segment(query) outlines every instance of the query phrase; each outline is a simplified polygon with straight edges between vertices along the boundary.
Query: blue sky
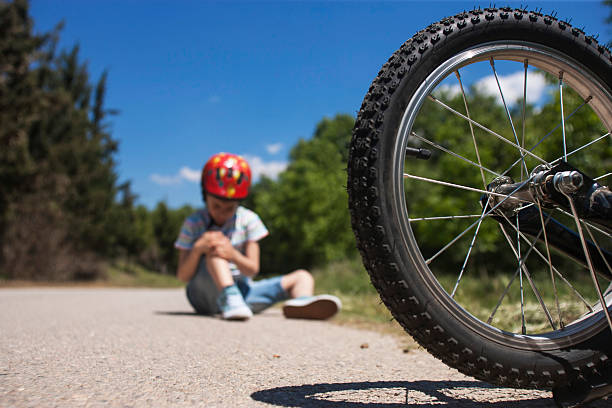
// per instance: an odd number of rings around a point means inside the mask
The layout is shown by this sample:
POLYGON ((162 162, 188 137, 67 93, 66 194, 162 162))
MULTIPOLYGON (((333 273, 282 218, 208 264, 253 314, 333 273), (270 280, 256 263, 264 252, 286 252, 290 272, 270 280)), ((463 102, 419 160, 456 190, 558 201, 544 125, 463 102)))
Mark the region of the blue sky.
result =
MULTIPOLYGON (((388 57, 418 30, 448 15, 490 4, 471 1, 349 2, 314 2, 310 1, 270 2, 123 0, 31 0, 31 13, 38 31, 47 31, 61 20, 65 22, 60 44, 64 49, 79 43, 81 59, 87 62, 94 82, 105 69, 109 74, 106 106, 121 112, 110 120, 113 137, 120 142, 117 168, 121 181, 130 180, 139 202, 151 207, 163 199, 172 207, 200 204, 199 171, 208 157, 221 150, 245 155, 257 174, 263 173, 273 176, 285 167, 290 148, 301 138, 310 138, 319 119, 341 113, 355 114, 370 83, 388 57)), ((548 13, 555 11, 590 34, 599 33, 602 42, 612 39, 611 26, 603 23, 610 9, 594 1, 541 1, 527 4, 530 9, 537 7, 548 13)), ((503 2, 512 6, 525 5, 518 2, 503 2)))

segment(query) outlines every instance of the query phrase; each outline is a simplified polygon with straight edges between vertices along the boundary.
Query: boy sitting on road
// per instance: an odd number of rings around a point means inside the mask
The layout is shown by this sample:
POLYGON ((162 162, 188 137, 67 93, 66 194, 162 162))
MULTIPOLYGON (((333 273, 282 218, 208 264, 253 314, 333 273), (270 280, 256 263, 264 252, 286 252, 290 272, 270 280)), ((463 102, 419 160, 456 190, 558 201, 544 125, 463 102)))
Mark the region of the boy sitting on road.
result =
POLYGON ((186 289, 188 300, 198 313, 209 315, 221 313, 222 318, 232 320, 244 320, 278 302, 289 299, 282 308, 285 317, 294 318, 326 319, 336 314, 342 305, 336 296, 326 295, 313 296, 314 279, 307 270, 297 270, 283 276, 255 281, 251 280, 260 271, 260 249, 258 241, 268 235, 268 231, 256 213, 241 206, 239 201, 247 197, 251 181, 251 173, 249 165, 241 156, 225 153, 220 153, 212 156, 204 166, 201 178, 202 192, 205 208, 194 213, 185 220, 175 245, 179 252, 177 277, 188 284, 186 289))

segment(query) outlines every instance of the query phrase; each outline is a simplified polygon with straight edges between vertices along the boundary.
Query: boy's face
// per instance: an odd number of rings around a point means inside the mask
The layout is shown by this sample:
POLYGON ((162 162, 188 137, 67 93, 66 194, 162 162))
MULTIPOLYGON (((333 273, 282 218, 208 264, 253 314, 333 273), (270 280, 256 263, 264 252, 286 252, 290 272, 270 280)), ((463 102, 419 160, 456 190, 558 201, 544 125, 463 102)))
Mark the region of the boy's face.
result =
POLYGON ((229 219, 233 217, 239 205, 239 201, 232 201, 222 200, 215 197, 207 193, 206 200, 207 210, 214 221, 216 225, 221 226, 225 224, 229 219))

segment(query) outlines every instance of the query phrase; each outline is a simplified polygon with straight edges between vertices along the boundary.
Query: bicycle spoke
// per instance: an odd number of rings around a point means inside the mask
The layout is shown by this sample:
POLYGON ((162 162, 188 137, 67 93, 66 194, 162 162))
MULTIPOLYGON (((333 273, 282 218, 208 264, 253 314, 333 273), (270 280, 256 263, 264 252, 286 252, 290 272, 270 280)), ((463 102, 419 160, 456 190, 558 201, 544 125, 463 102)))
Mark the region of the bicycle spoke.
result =
POLYGON ((564 152, 564 161, 568 162, 567 161, 567 146, 566 142, 565 121, 564 115, 563 92, 563 72, 560 72, 559 79, 560 104, 560 109, 562 125, 563 150, 564 152))
MULTIPOLYGON (((581 220, 582 222, 583 223, 587 225, 597 231, 609 238, 612 239, 612 234, 609 233, 605 231, 594 225, 586 220, 581 220)), ((570 216, 568 217, 573 218, 575 217, 571 214, 560 208, 556 208, 556 210, 557 210, 565 215, 570 216)), ((587 265, 581 264, 585 267, 587 267, 587 265)))
MULTIPOLYGON (((509 290, 513 282, 521 271, 522 267, 520 265, 516 270, 512 278, 498 301, 487 322, 489 324, 491 323, 498 309, 509 290)), ((522 264, 526 261, 530 254, 533 249, 537 252, 537 248, 535 248, 535 244, 539 239, 542 233, 542 229, 532 242, 527 241, 530 245, 526 253, 522 259, 522 264)), ((501 225, 499 225, 508 241, 509 237, 501 225)), ((550 215, 545 223, 547 224, 550 219, 550 215)), ((526 237, 521 237, 524 239, 526 237)))
MULTIPOLYGON (((524 61, 524 82, 523 86, 522 121, 522 138, 521 147, 524 148, 525 146, 526 122, 526 103, 527 83, 527 79, 528 61, 526 58, 524 61)), ((521 180, 524 180, 523 169, 521 166, 521 180)), ((524 156, 521 156, 523 160, 524 162, 524 156)))
MULTIPOLYGON (((484 188, 487 186, 486 179, 484 174, 481 160, 478 147, 476 140, 472 123, 468 122, 477 158, 480 169, 482 179, 484 188)), ((459 83, 466 111, 467 117, 471 119, 467 101, 462 81, 458 69, 455 73, 459 83)))
MULTIPOLYGON (((481 172, 486 171, 496 176, 497 178, 500 174, 468 159, 454 152, 447 149, 442 146, 419 135, 412 131, 410 135, 436 148, 462 160, 476 167, 480 168, 481 172)), ((483 174, 483 179, 486 188, 486 182, 484 178, 484 172, 483 174)))
POLYGON ((491 324, 493 319, 503 300, 509 291, 510 288, 512 284, 518 275, 521 271, 521 267, 517 268, 512 278, 506 287, 499 300, 492 312, 487 321, 487 324, 491 324))
MULTIPOLYGON (((587 309, 591 312, 594 312, 591 306, 577 290, 573 286, 563 275, 562 273, 558 271, 538 249, 534 245, 533 251, 543 260, 545 264, 549 265, 560 279, 569 287, 572 291, 584 304, 587 309)), ((526 242, 530 244, 533 243, 529 239, 524 233, 520 233, 521 238, 526 242)), ((587 269, 587 265, 583 264, 572 258, 569 258, 581 266, 587 269)), ((516 227, 510 223, 509 225, 514 228, 516 227)), ((539 239, 540 234, 536 237, 539 239)))
MULTIPOLYGON (((504 137, 473 120, 469 118, 445 104, 434 96, 430 94, 428 98, 437 103, 457 116, 458 116, 473 124, 483 130, 502 141, 512 146, 520 151, 544 164, 550 164, 538 156, 514 143, 504 137)), ((520 163, 521 159, 518 160, 520 163)))
MULTIPOLYGON (((524 264, 520 256, 520 237, 517 232, 517 240, 518 252, 516 249, 515 251, 518 261, 518 268, 522 269, 519 275, 520 288, 521 308, 521 312, 522 326, 521 330, 523 335, 527 333, 526 329, 526 325, 524 311, 524 294, 523 277, 523 273, 525 270, 524 264)), ((517 231, 520 231, 518 213, 516 216, 517 231)), ((507 241, 512 248, 512 244, 510 240, 507 241)))
MULTIPOLYGON (((536 143, 530 150, 531 151, 532 151, 536 148, 543 142, 551 135, 560 127, 564 125, 564 122, 561 122, 556 126, 536 143)), ((584 100, 582 104, 575 109, 569 116, 568 114, 567 120, 568 120, 572 117, 580 110, 592 100, 592 96, 588 96, 586 100, 584 100)))
POLYGON ((578 231, 583 249, 591 275, 594 284, 601 304, 603 310, 611 330, 612 332, 612 319, 606 303, 598 280, 593 267, 591 258, 582 230, 581 223, 576 211, 575 206, 571 197, 567 194, 563 193, 569 201, 572 212, 578 231))
MULTIPOLYGON (((510 247, 519 261, 519 267, 523 272, 519 275, 521 287, 521 302, 523 302, 523 296, 522 273, 524 273, 529 283, 553 330, 557 329, 548 310, 535 283, 532 278, 523 260, 520 256, 520 230, 518 224, 518 216, 517 219, 517 224, 515 228, 517 233, 517 248, 515 248, 510 237, 502 226, 502 231, 510 247)), ((534 248, 537 240, 541 234, 541 231, 533 242, 529 252, 534 248)), ((502 214, 507 221, 509 221, 506 216, 502 214)), ((527 334, 524 331, 523 334, 527 334)))
MULTIPOLYGON (((433 179, 423 177, 414 175, 407 173, 403 173, 403 177, 432 183, 465 190, 468 191, 476 192, 484 194, 507 198, 510 196, 503 194, 497 193, 485 190, 475 188, 461 185, 433 179)), ((514 198, 519 201, 528 202, 518 198, 514 198)))
POLYGON ((609 173, 605 174, 594 179, 596 181, 600 180, 601 179, 605 178, 611 175, 612 175, 612 173, 609 173))
POLYGON ((564 328, 564 324, 561 313, 556 282, 554 275, 550 250, 547 237, 546 226, 551 217, 552 212, 549 213, 546 222, 544 220, 541 205, 538 199, 537 204, 540 220, 542 227, 541 231, 543 231, 545 246, 547 254, 549 267, 555 300, 556 307, 558 315, 559 323, 562 330, 564 328))
POLYGON ((502 200, 484 214, 482 216, 454 238, 433 256, 426 260, 426 264, 429 265, 432 261, 449 248, 475 226, 479 223, 481 219, 490 214, 494 211, 508 199, 512 197, 514 193, 521 189, 524 185, 531 182, 531 177, 520 184, 509 194, 502 200))
MULTIPOLYGON (((505 230, 504 226, 500 223, 500 228, 507 241, 514 253, 517 258, 518 262, 519 278, 520 300, 521 314, 521 332, 524 336, 526 333, 526 325, 524 311, 524 295, 523 278, 522 280, 523 274, 523 265, 521 261, 520 255, 515 249, 512 243, 510 238, 505 230)), ((518 216, 517 219, 518 222, 518 216)))
MULTIPOLYGON (((565 160, 567 162, 567 158, 581 150, 609 136, 610 136, 610 132, 609 132, 602 136, 601 136, 594 140, 572 151, 566 155, 565 160)), ((556 163, 565 158, 563 157, 559 157, 551 162, 551 165, 556 163)))
POLYGON ((517 146, 519 146, 519 151, 524 168, 527 174, 529 174, 524 158, 523 152, 525 149, 518 145, 520 145, 513 121, 511 116, 507 105, 505 99, 494 64, 494 59, 490 57, 490 64, 492 68, 494 75, 502 100, 503 104, 506 114, 511 126, 512 130, 517 146))
POLYGON ((472 218, 480 218, 482 214, 474 214, 472 215, 455 215, 443 216, 429 217, 413 218, 409 218, 408 222, 422 221, 443 220, 465 219, 472 218))
MULTIPOLYGON (((523 272, 526 272, 526 269, 520 257, 520 236, 518 233, 520 230, 518 213, 516 216, 517 242, 517 249, 513 248, 518 260, 518 266, 521 270, 519 275, 520 289, 521 306, 522 332, 523 336, 527 333, 526 329, 526 325, 524 311, 524 295, 523 276, 523 272)), ((512 242, 508 238, 508 242, 512 249, 512 242)))
MULTIPOLYGON (((560 123, 556 126, 536 143, 528 152, 533 152, 538 146, 558 129, 563 123, 560 123)), ((590 95, 585 101, 570 114, 567 118, 568 120, 583 107, 589 103, 593 99, 590 95)), ((509 172, 518 164, 521 162, 521 158, 519 158, 507 169, 503 173, 502 171, 502 176, 506 175, 509 172)))
POLYGON ((608 269, 609 272, 612 273, 612 268, 608 262, 602 251, 600 246, 597 242, 590 229, 586 223, 583 223, 583 224, 591 239, 591 240, 595 245, 599 254, 603 260, 608 269))
POLYGON ((473 237, 463 264, 458 278, 451 294, 451 298, 454 298, 455 294, 464 272, 472 250, 483 220, 484 220, 484 214, 486 210, 486 205, 483 209, 483 212, 480 218, 473 237))

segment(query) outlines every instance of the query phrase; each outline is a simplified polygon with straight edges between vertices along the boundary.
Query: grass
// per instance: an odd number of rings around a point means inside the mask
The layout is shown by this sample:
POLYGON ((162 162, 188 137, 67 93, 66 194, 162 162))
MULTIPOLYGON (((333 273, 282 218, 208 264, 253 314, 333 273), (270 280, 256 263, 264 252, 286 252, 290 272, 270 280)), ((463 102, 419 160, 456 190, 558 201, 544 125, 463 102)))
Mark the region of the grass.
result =
POLYGON ((113 262, 107 267, 103 276, 95 280, 59 281, 35 281, 15 280, 5 279, 0 276, 0 287, 18 287, 47 286, 106 287, 138 287, 161 288, 171 288, 184 286, 184 283, 180 281, 173 275, 165 275, 147 269, 138 265, 121 260, 113 262))
POLYGON ((361 319, 375 323, 384 323, 391 320, 391 316, 385 307, 381 302, 377 292, 371 284, 367 273, 359 261, 354 260, 334 263, 322 268, 313 270, 312 272, 316 281, 316 291, 319 293, 328 293, 340 297, 343 302, 343 319, 354 320, 361 319))
MULTIPOLYGON (((317 284, 317 292, 334 294, 343 301, 343 311, 335 320, 340 324, 345 324, 377 330, 409 338, 382 303, 377 293, 371 284, 368 276, 360 262, 356 260, 335 263, 313 271, 317 284)), ((486 322, 498 303, 500 297, 511 280, 508 276, 470 276, 465 274, 454 299, 473 315, 486 322)), ((506 296, 496 312, 491 324, 498 328, 516 333, 521 333, 521 307, 519 281, 517 278, 511 286, 512 290, 506 296)), ((524 311, 528 333, 540 333, 550 331, 551 326, 539 302, 524 277, 524 311)), ((588 311, 583 303, 574 295, 568 285, 558 281, 556 283, 562 319, 567 324, 588 311)), ((549 311, 554 324, 559 328, 559 316, 550 275, 544 271, 533 274, 533 281, 549 311)), ((589 275, 571 277, 571 282, 575 289, 593 306, 597 298, 589 275)), ((451 275, 439 276, 440 284, 450 293, 458 277, 451 275)), ((416 343, 406 340, 407 349, 416 347, 416 343)), ((607 283, 601 281, 602 287, 606 287, 607 283)))
POLYGON ((185 285, 173 275, 167 275, 154 272, 140 266, 122 261, 117 261, 108 268, 105 279, 102 282, 114 287, 141 287, 164 288, 180 287, 185 285))
MULTIPOLYGON (((510 278, 506 275, 490 277, 469 277, 462 279, 460 286, 455 298, 466 310, 483 321, 487 322, 499 301, 500 297, 510 282, 510 278)), ((498 328, 516 333, 521 332, 521 307, 519 279, 515 279, 508 293, 494 315, 491 323, 498 328)), ((531 333, 539 333, 551 330, 551 326, 544 312, 527 279, 523 277, 524 311, 527 331, 531 333)), ((579 298, 573 295, 569 286, 557 280, 556 285, 559 302, 559 309, 562 320, 566 323, 574 320, 586 313, 587 309, 579 298)), ((533 275, 533 282, 549 312, 554 324, 559 327, 559 313, 557 309, 553 286, 550 275, 541 272, 533 275)), ((591 280, 588 275, 572 277, 571 282, 575 289, 592 305, 598 300, 591 280)), ((443 287, 450 293, 455 283, 456 277, 448 276, 441 276, 440 280, 443 287)))

